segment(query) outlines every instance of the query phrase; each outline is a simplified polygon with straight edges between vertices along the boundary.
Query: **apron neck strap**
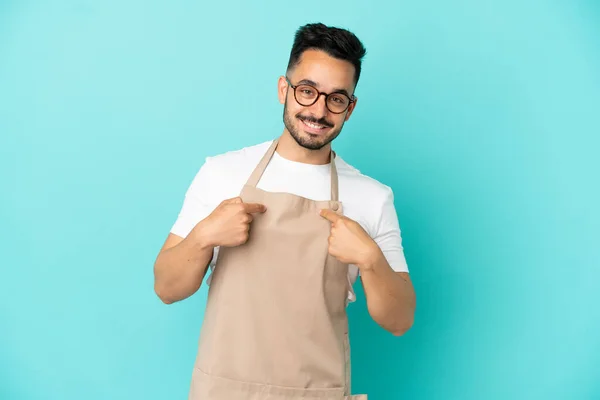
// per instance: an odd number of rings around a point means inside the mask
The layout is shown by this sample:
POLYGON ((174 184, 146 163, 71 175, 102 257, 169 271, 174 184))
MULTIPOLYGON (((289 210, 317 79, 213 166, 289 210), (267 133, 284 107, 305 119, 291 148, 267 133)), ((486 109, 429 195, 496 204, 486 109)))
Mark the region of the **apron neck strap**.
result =
MULTIPOLYGON (((252 187, 256 187, 259 181, 276 150, 279 140, 275 139, 254 170, 248 180, 246 184, 252 187)), ((331 173, 331 201, 338 201, 339 199, 338 178, 337 169, 335 165, 335 152, 331 151, 330 159, 331 173)))

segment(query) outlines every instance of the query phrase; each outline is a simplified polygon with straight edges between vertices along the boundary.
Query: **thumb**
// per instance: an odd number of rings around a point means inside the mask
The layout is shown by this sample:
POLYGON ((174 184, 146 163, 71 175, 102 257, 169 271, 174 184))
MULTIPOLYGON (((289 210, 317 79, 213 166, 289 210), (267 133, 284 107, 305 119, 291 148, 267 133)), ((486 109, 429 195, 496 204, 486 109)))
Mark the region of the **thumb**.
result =
POLYGON ((254 203, 245 203, 244 206, 246 212, 249 213, 264 213, 266 210, 266 206, 262 204, 254 203))
POLYGON ((333 223, 334 223, 340 219, 342 217, 333 211, 328 209, 323 209, 320 211, 320 215, 329 221, 333 223))

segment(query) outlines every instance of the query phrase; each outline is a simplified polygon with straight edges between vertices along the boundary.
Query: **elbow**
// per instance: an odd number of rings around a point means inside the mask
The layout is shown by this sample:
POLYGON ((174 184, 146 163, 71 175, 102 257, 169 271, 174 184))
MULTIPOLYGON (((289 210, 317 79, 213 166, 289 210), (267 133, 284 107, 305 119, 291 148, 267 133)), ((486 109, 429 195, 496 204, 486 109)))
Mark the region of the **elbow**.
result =
POLYGON ((399 316, 394 325, 394 329, 390 330, 394 336, 403 336, 413 327, 415 315, 416 307, 414 299, 410 304, 408 308, 399 316))
POLYGON ((402 325, 397 327, 391 331, 392 335, 397 336, 404 336, 410 329, 413 325, 412 320, 410 323, 406 323, 402 325))
POLYGON ((170 305, 168 304, 173 304, 176 300, 171 296, 168 295, 168 293, 163 286, 156 283, 155 282, 154 289, 155 293, 160 300, 165 304, 170 305))
POLYGON ((175 285, 166 285, 163 283, 155 282, 154 287, 154 291, 158 298, 165 304, 169 305, 183 300, 190 296, 198 290, 199 286, 189 287, 183 287, 175 285))
POLYGON ((414 322, 411 318, 409 321, 406 321, 401 324, 400 324, 390 331, 393 335, 398 337, 401 336, 405 335, 412 327, 414 322))
POLYGON ((414 311, 397 319, 393 325, 393 328, 388 330, 395 336, 403 336, 413 327, 414 323, 414 311))
POLYGON ((412 316, 405 316, 393 318, 379 318, 378 319, 376 315, 372 315, 373 319, 385 330, 395 336, 402 336, 408 332, 412 328, 414 321, 412 316))
POLYGON ((370 314, 374 321, 378 323, 383 329, 395 336, 403 336, 411 329, 414 323, 414 306, 410 309, 401 309, 386 312, 380 309, 371 308, 369 310, 370 314))

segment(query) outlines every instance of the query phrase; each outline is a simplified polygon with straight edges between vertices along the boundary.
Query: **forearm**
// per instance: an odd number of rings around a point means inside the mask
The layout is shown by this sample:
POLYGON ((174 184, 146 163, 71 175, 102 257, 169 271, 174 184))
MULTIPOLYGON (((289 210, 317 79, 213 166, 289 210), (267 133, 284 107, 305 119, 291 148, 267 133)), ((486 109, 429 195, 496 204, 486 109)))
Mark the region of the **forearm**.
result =
POLYGON ((372 318, 382 327, 395 335, 402 335, 412 326, 413 322, 416 303, 414 290, 409 278, 405 279, 391 268, 381 251, 376 251, 369 261, 363 265, 359 266, 361 270, 361 277, 363 284, 369 312, 372 318))
POLYGON ((168 304, 185 299, 197 291, 203 280, 213 255, 213 247, 205 245, 196 231, 198 228, 197 226, 185 239, 176 245, 162 251, 157 258, 154 269, 155 279, 155 290, 160 299, 164 302, 168 304))

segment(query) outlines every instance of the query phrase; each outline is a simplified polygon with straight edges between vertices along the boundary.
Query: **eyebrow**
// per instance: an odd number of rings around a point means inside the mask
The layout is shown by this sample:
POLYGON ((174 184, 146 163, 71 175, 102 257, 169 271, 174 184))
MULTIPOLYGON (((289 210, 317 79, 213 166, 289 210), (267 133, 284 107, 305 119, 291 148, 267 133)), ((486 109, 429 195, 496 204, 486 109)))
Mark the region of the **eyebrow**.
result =
MULTIPOLYGON (((307 79, 304 79, 300 81, 299 80, 298 84, 304 84, 313 86, 317 88, 320 86, 315 82, 311 80, 307 79)), ((345 89, 341 88, 337 88, 333 90, 332 93, 340 93, 344 94, 350 98, 352 97, 345 89)))

